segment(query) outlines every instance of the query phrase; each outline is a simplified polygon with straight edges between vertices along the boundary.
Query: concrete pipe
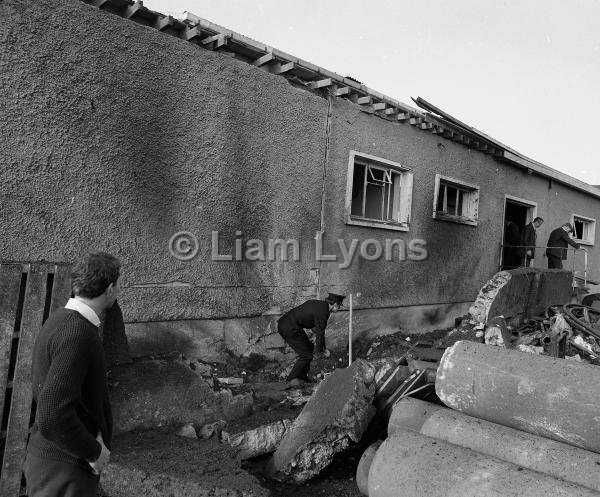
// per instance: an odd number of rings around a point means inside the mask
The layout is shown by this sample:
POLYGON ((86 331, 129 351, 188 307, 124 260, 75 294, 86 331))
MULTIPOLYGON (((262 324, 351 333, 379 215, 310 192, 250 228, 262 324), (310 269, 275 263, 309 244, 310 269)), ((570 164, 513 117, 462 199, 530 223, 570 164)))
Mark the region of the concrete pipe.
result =
POLYGON ((513 350, 466 341, 459 341, 446 350, 440 362, 436 379, 436 393, 446 405, 469 415, 600 453, 600 431, 598 427, 600 420, 600 367, 551 357, 528 354, 513 350))
POLYGON ((363 454, 359 462, 356 473, 356 482, 360 492, 363 495, 368 496, 368 476, 371 465, 376 453, 382 442, 383 441, 377 441, 368 447, 363 454))
POLYGON ((598 497, 597 493, 589 489, 559 480, 550 476, 535 472, 489 456, 408 430, 398 428, 394 436, 387 439, 378 450, 372 463, 368 480, 369 497, 506 497, 598 497))
POLYGON ((420 431, 423 435, 444 440, 451 443, 536 471, 600 492, 600 455, 596 453, 518 430, 475 418, 451 409, 442 409, 432 414, 424 423, 420 431))
POLYGON ((445 409, 444 406, 428 402, 410 397, 406 397, 395 404, 393 407, 388 424, 388 436, 392 436, 395 432, 397 428, 406 428, 419 432, 426 419, 438 410, 445 409))

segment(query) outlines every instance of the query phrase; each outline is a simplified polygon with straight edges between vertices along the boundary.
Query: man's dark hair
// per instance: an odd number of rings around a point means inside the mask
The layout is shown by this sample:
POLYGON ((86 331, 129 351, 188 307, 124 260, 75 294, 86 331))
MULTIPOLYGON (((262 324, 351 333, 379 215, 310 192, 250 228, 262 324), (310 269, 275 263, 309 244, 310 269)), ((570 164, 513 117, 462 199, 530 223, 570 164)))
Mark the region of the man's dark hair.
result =
POLYGON ((103 294, 111 283, 115 284, 119 278, 120 272, 120 262, 116 257, 104 252, 88 253, 81 261, 74 266, 71 273, 71 284, 74 295, 86 298, 95 298, 103 294))
POLYGON ((537 217, 532 221, 537 222, 542 222, 543 224, 544 220, 542 217, 537 217))

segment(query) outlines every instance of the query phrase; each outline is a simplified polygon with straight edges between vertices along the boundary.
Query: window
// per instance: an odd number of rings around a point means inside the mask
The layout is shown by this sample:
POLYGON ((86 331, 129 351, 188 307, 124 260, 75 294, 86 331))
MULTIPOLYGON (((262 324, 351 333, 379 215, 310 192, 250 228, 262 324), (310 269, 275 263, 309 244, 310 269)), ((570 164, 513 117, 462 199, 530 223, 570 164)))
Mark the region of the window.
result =
POLYGON ((571 223, 574 228, 573 238, 579 243, 587 245, 594 245, 595 241, 595 219, 574 214, 572 214, 571 223))
POLYGON ((349 161, 346 202, 346 223, 365 226, 378 227, 389 229, 408 231, 409 227, 412 196, 412 173, 406 168, 397 163, 357 152, 351 151, 349 161))
POLYGON ((433 218, 477 226, 478 216, 479 187, 462 181, 437 174, 435 181, 435 186, 433 212, 433 218))

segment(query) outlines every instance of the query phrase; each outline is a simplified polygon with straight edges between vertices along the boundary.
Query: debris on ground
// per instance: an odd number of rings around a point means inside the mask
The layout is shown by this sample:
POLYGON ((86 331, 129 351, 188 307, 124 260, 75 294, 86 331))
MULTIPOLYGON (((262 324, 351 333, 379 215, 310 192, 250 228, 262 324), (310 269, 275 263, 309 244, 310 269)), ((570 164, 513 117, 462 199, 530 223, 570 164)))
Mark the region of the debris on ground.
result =
POLYGON ((221 434, 221 441, 235 448, 240 452, 238 454, 241 459, 247 459, 274 452, 277 448, 283 437, 293 422, 291 419, 283 419, 254 429, 239 433, 231 433, 224 431, 221 434))
POLYGON ((347 368, 338 370, 323 380, 296 420, 286 434, 265 469, 268 476, 277 480, 303 483, 316 475, 332 461, 334 455, 347 449, 354 443, 358 443, 374 413, 372 403, 375 392, 374 368, 364 360, 357 360, 347 368))

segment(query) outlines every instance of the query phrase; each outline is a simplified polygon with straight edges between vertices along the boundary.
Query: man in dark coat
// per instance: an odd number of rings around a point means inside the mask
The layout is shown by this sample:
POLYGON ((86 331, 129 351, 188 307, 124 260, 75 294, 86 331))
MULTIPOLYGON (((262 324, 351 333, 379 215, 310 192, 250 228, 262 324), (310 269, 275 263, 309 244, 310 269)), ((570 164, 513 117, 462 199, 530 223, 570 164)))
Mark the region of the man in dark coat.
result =
POLYGON ((521 235, 520 246, 522 257, 522 265, 525 267, 530 267, 532 258, 533 260, 535 256, 536 237, 537 238, 536 230, 543 224, 544 220, 540 217, 536 217, 532 222, 526 225, 521 235))
POLYGON ((309 300, 285 313, 278 321, 278 332, 289 346, 299 355, 292 369, 287 378, 291 386, 299 386, 304 382, 309 382, 308 374, 313 356, 313 349, 319 355, 330 356, 325 344, 325 330, 330 314, 336 311, 343 303, 344 296, 330 293, 325 300, 309 300), (312 329, 316 338, 314 347, 303 329, 312 329))
POLYGON ((512 218, 509 218, 505 228, 504 246, 506 247, 504 265, 508 269, 510 269, 518 267, 520 263, 520 257, 518 245, 519 245, 521 235, 519 227, 512 218))
POLYGON ((568 235, 573 234, 573 228, 570 223, 566 223, 552 231, 548 240, 546 254, 548 258, 548 268, 553 268, 562 269, 562 261, 567 259, 567 245, 570 245, 578 250, 581 246, 568 235))

